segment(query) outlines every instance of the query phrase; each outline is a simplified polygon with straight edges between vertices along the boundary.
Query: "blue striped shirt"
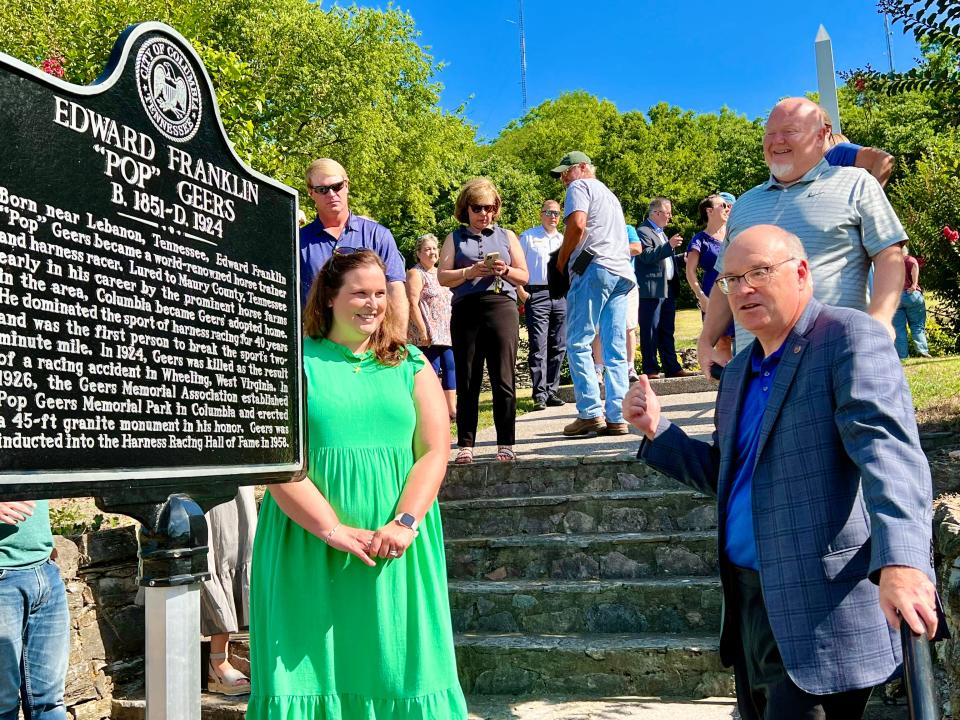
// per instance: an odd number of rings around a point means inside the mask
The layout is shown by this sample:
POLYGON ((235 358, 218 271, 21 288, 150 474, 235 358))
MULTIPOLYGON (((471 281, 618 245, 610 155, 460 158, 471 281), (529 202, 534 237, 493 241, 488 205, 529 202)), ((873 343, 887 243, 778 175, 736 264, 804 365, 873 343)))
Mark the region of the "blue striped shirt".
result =
MULTIPOLYGON (((906 241, 907 235, 877 180, 860 168, 830 166, 826 160, 822 160, 796 182, 787 187, 772 178, 743 194, 733 206, 727 224, 727 243, 752 226, 766 224, 778 226, 799 237, 808 255, 813 279, 814 297, 827 304, 864 310, 868 307, 867 277, 873 257, 888 247, 906 241)), ((736 347, 738 351, 747 347, 753 339, 753 335, 737 326, 736 347)), ((723 253, 715 264, 719 273, 723 272, 723 253)))

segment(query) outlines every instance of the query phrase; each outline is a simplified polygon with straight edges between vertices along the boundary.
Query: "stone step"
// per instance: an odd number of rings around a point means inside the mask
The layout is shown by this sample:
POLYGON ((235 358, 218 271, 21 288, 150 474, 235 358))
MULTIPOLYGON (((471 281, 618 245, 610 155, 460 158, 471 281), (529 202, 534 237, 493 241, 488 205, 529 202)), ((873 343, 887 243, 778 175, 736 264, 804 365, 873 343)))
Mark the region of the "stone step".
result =
POLYGON ((654 470, 641 461, 618 459, 581 457, 522 461, 511 463, 478 463, 461 466, 449 464, 445 481, 440 490, 440 501, 483 498, 538 496, 618 491, 686 489, 680 483, 654 470))
POLYGON ((639 633, 648 632, 684 634, 710 632, 719 634, 722 593, 719 579, 707 577, 679 577, 641 580, 545 581, 450 581, 449 586, 451 610, 455 632, 600 633, 639 633))
POLYGON ((451 538, 477 536, 531 535, 555 533, 630 532, 652 531, 707 530, 716 528, 716 502, 713 498, 687 490, 632 491, 510 498, 486 498, 444 502, 441 509, 445 536, 451 538))
POLYGON ((531 695, 567 694, 588 696, 649 695, 695 698, 730 694, 733 688, 732 675, 721 666, 718 649, 719 641, 716 634, 689 635, 629 634, 535 634, 468 634, 456 636, 458 666, 462 688, 466 693, 478 695, 492 694, 531 695))
POLYGON ((718 573, 715 531, 689 531, 672 533, 647 532, 633 533, 563 534, 531 536, 517 535, 495 538, 472 537, 448 539, 445 544, 448 576, 451 580, 557 579, 574 580, 599 579, 625 579, 658 576, 712 576, 718 573))
MULTIPOLYGON (((716 392, 718 384, 708 380, 699 374, 693 376, 676 378, 661 378, 650 380, 651 386, 658 396, 707 392, 716 392)), ((566 401, 572 403, 576 402, 572 385, 560 386, 558 395, 566 401)))
MULTIPOLYGON (((469 720, 727 720, 735 716, 735 699, 729 696, 698 699, 678 697, 622 696, 606 698, 600 696, 584 697, 564 693, 530 697, 519 697, 511 695, 467 695, 469 720)), ((246 711, 246 698, 225 698, 221 696, 205 695, 202 699, 201 720, 244 720, 246 711)), ((875 691, 864 713, 864 720, 901 720, 907 716, 907 709, 903 700, 895 704, 885 704, 875 691)), ((145 720, 145 704, 142 696, 134 698, 113 698, 111 720, 145 720)))

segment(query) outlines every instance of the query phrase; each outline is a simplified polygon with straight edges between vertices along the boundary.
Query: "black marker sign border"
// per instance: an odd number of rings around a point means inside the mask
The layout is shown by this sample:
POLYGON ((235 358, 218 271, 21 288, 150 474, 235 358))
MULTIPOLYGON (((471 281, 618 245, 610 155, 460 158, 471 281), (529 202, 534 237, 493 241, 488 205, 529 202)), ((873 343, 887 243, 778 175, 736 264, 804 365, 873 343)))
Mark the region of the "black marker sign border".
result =
MULTIPOLYGON (((302 376, 302 344, 296 214, 298 206, 298 191, 250 168, 236 153, 224 129, 212 81, 200 57, 188 40, 170 26, 156 21, 131 25, 118 38, 103 72, 92 85, 82 86, 63 81, 4 53, 0 53, 0 72, 9 73, 37 83, 54 93, 92 98, 109 92, 130 69, 132 50, 145 35, 163 36, 181 50, 197 72, 200 99, 211 106, 197 111, 197 125, 207 116, 215 120, 214 129, 219 132, 233 162, 252 178, 289 197, 292 233, 291 280, 286 283, 288 305, 286 318, 292 311, 294 322, 288 323, 286 364, 295 368, 294 376, 289 376, 289 426, 296 430, 289 435, 293 458, 291 462, 252 464, 217 464, 215 455, 209 464, 193 465, 42 470, 19 469, 13 473, 0 470, 0 500, 10 500, 83 496, 161 498, 172 492, 185 492, 200 496, 217 496, 231 486, 283 482, 299 479, 305 475, 306 434, 305 417, 305 391, 302 376)), ((157 125, 156 129, 170 140, 187 143, 197 129, 182 139, 172 138, 157 125)))

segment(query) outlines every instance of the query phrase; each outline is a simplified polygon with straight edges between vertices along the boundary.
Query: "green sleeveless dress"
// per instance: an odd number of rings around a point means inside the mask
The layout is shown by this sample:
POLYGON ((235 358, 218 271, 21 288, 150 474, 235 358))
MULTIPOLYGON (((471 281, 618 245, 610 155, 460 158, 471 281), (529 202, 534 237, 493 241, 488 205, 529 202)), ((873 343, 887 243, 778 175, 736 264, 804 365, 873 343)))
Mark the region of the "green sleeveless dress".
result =
MULTIPOLYGON (((332 548, 285 516, 268 493, 263 502, 254 546, 251 591, 251 692, 246 716, 251 720, 466 720, 467 709, 457 675, 449 608, 441 520, 436 502, 421 523, 419 535, 400 559, 378 560, 375 569, 364 565, 359 559, 332 548)), ((382 366, 370 352, 358 356, 329 340, 304 339, 304 370, 307 390, 308 474, 346 525, 374 530, 394 518, 398 501, 414 461, 413 436, 417 419, 412 395, 415 373, 425 364, 419 349, 408 345, 409 356, 396 367, 382 366)))

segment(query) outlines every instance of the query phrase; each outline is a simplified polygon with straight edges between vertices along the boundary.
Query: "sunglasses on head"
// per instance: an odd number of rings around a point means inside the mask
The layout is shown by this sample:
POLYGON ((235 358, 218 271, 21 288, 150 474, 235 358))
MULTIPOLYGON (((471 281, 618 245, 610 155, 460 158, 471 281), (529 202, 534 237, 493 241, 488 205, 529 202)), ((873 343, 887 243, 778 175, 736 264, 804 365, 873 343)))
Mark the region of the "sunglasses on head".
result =
POLYGON ((351 255, 355 253, 360 252, 366 248, 359 247, 340 246, 336 246, 333 250, 333 255, 338 256, 346 256, 351 255))
POLYGON ((327 185, 313 185, 309 187, 318 194, 325 195, 331 191, 335 194, 340 192, 347 183, 346 179, 341 181, 327 185))
POLYGON ((474 204, 470 204, 470 209, 475 213, 492 213, 496 210, 496 206, 492 204, 488 205, 474 204))

